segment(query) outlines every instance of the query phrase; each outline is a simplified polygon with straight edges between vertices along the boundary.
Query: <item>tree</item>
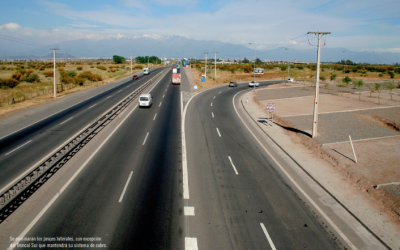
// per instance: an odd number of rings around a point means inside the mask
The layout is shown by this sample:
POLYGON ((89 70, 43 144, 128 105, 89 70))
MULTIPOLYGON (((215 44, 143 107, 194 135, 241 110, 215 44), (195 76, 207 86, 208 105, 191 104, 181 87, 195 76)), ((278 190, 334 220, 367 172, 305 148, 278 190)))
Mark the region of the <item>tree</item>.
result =
POLYGON ((334 73, 332 73, 330 77, 331 81, 334 81, 336 79, 337 75, 334 73))
POLYGON ((384 85, 385 88, 390 90, 391 99, 392 101, 392 91, 395 87, 395 85, 393 81, 385 83, 385 87, 384 85))
POLYGON ((380 96, 382 84, 376 83, 375 85, 375 89, 378 93, 378 102, 380 105, 380 96))
MULTIPOLYGON (((353 83, 355 87, 359 90, 361 89, 364 84, 365 83, 361 80, 354 80, 353 83)), ((361 91, 359 91, 359 101, 361 98, 361 91)))
POLYGON ((246 64, 250 62, 249 61, 245 56, 244 59, 243 58, 242 63, 246 64))
POLYGON ((257 65, 262 65, 263 63, 259 58, 255 58, 257 59, 254 61, 256 61, 256 65, 259 64, 257 65))
POLYGON ((342 82, 348 84, 353 81, 352 80, 352 79, 346 76, 346 77, 342 79, 342 82))
POLYGON ((113 62, 118 63, 116 64, 124 63, 125 62, 125 58, 121 56, 115 55, 113 57, 113 62))

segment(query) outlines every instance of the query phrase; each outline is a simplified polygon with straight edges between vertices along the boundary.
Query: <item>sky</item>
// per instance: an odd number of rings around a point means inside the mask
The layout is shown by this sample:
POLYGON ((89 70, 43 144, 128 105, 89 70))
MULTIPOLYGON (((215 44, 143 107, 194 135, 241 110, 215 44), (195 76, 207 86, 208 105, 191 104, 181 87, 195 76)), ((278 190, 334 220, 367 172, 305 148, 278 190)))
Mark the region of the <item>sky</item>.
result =
POLYGON ((356 51, 375 51, 400 53, 400 0, 394 0, 278 0, 266 0, 262 1, 252 0, 208 0, 204 1, 196 0, 83 0, 54 1, 48 0, 20 0, 6 1, 2 0, 0 10, 0 34, 46 45, 82 38, 96 40, 112 37, 118 38, 138 36, 146 34, 167 35, 176 35, 198 40, 216 40, 235 44, 239 44, 258 49, 266 49, 278 44, 298 49, 307 49, 316 44, 315 35, 307 35, 307 32, 320 31, 332 33, 323 38, 323 44, 332 48, 340 47, 356 51))

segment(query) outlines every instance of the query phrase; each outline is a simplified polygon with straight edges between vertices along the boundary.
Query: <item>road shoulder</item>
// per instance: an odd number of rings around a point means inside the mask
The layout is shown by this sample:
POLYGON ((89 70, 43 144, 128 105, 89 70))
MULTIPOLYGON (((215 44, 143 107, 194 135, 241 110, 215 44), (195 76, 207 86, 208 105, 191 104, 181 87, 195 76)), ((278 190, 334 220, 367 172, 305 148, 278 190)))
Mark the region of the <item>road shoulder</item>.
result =
POLYGON ((315 179, 353 213, 358 218, 387 244, 395 249, 399 248, 400 244, 398 237, 399 231, 398 226, 385 214, 376 205, 367 195, 360 192, 359 189, 344 179, 340 170, 333 168, 331 164, 324 159, 315 155, 315 152, 307 148, 299 141, 294 143, 291 136, 288 135, 284 128, 278 126, 270 121, 265 122, 267 114, 262 107, 254 101, 254 92, 244 92, 246 93, 238 96, 243 103, 243 107, 249 115, 247 118, 256 121, 264 121, 252 128, 260 130, 267 134, 307 171, 315 179), (248 103, 246 102, 248 97, 248 103))

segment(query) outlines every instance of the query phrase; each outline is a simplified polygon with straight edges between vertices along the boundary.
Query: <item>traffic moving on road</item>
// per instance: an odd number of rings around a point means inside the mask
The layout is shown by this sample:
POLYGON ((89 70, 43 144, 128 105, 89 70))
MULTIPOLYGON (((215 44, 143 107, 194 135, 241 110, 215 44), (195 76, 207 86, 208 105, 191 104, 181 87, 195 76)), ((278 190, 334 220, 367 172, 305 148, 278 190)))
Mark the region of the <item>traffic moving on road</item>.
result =
MULTIPOLYGON (((131 75, 114 87, 92 96, 81 95, 81 100, 70 98, 72 105, 64 110, 53 104, 54 110, 44 110, 42 115, 46 117, 0 138, 0 174, 1 202, 0 249, 18 249, 28 244, 40 244, 55 249, 67 246, 74 248, 138 249, 361 249, 366 247, 365 239, 371 236, 355 226, 351 227, 336 214, 336 204, 321 205, 327 199, 295 169, 277 148, 269 142, 260 142, 263 135, 254 132, 254 124, 244 119, 245 113, 241 107, 241 95, 251 90, 246 82, 224 85, 192 93, 186 68, 180 68, 178 63, 176 70, 169 68, 156 69, 134 81, 131 75), (173 86, 173 74, 179 74, 180 85, 173 86)), ((277 83, 277 81, 259 82, 260 87, 277 83)), ((383 249, 373 241, 374 249, 383 249)))

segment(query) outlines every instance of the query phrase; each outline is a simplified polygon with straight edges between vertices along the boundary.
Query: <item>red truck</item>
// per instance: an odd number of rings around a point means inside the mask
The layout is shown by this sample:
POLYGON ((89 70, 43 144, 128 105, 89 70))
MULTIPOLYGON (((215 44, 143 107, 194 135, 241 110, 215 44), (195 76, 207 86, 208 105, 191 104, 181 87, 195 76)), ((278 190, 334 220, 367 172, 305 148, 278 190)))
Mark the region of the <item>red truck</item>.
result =
POLYGON ((172 78, 172 84, 175 84, 180 85, 181 79, 181 75, 178 73, 173 73, 172 78))

